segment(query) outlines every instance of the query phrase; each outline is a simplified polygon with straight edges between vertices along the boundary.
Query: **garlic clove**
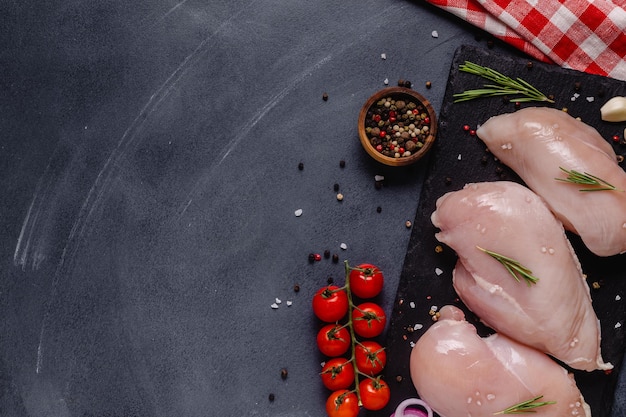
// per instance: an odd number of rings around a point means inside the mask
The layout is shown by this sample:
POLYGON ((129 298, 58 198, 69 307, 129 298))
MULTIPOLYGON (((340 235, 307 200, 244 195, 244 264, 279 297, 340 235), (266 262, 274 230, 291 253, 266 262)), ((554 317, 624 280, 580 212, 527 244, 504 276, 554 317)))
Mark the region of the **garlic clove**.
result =
POLYGON ((602 120, 612 122, 617 122, 626 121, 626 97, 616 96, 607 101, 600 109, 601 115, 602 120))

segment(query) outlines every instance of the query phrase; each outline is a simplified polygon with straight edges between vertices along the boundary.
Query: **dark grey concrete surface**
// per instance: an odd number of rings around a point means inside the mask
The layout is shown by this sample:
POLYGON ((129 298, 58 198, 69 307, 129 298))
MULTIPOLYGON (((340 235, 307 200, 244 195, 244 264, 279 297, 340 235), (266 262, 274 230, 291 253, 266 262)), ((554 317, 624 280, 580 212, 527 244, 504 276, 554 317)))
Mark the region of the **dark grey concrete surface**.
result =
MULTIPOLYGON (((487 45, 486 38, 464 23, 421 2, 403 0, 287 1, 240 0, 104 1, 53 0, 32 2, 5 1, 0 4, 0 89, 0 416, 62 416, 323 416, 326 393, 318 378, 321 359, 313 340, 318 325, 310 310, 310 295, 331 276, 342 283, 343 267, 326 259, 310 264, 307 255, 328 250, 353 263, 372 262, 384 269, 387 281, 381 303, 390 313, 411 230, 404 225, 415 216, 424 173, 424 164, 401 170, 385 168, 371 161, 359 145, 356 128, 357 113, 369 94, 406 78, 439 110, 453 53, 460 44, 487 45), (332 187, 336 182, 346 198, 338 203, 332 187), (374 188, 374 175, 385 175, 384 187, 374 188), (269 307, 278 298, 283 301, 276 310, 269 307), (288 378, 281 379, 281 368, 288 368, 288 378)), ((516 53, 496 44, 503 53, 516 53)))

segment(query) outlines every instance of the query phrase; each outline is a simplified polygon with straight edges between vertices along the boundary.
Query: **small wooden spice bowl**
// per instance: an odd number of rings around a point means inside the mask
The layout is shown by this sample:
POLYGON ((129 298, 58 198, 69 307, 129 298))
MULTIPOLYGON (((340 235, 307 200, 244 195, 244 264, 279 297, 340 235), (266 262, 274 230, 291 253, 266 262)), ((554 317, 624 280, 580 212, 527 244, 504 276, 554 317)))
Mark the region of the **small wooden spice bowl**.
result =
POLYGON ((414 163, 423 157, 431 148, 436 137, 437 129, 437 121, 435 112, 430 102, 417 92, 409 88, 399 87, 390 87, 381 90, 372 95, 363 106, 360 112, 358 122, 358 131, 361 143, 367 153, 377 161, 389 166, 406 166, 414 163))

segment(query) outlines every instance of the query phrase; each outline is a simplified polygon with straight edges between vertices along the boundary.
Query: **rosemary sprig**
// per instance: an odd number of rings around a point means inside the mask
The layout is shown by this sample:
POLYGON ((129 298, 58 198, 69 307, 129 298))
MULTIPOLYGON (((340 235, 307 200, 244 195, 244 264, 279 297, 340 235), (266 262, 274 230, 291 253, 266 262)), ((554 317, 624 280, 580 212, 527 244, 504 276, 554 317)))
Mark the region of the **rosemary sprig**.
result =
POLYGON ((494 82, 496 84, 485 84, 482 89, 467 90, 453 95, 455 103, 482 97, 489 97, 507 95, 521 95, 521 97, 514 97, 509 101, 524 102, 536 101, 554 103, 554 100, 550 99, 536 88, 529 83, 520 78, 513 79, 504 75, 497 71, 465 60, 465 63, 459 66, 459 70, 465 72, 477 75, 494 82))
POLYGON ((547 405, 556 404, 556 401, 552 401, 538 402, 537 401, 544 397, 541 395, 528 400, 524 401, 507 408, 501 411, 494 413, 494 415, 505 414, 535 413, 536 412, 535 408, 541 407, 547 405))
POLYGON ((560 166, 559 169, 567 174, 567 178, 555 178, 555 180, 592 187, 587 188, 582 188, 578 190, 582 192, 599 191, 624 191, 618 189, 614 186, 606 181, 596 176, 590 174, 586 172, 582 173, 575 170, 568 170, 560 166))
POLYGON ((521 282, 520 277, 524 279, 529 287, 533 284, 536 284, 538 281, 540 279, 532 275, 532 271, 524 266, 519 262, 515 260, 505 256, 478 246, 475 246, 480 250, 486 253, 491 256, 502 264, 511 275, 519 282, 521 282))

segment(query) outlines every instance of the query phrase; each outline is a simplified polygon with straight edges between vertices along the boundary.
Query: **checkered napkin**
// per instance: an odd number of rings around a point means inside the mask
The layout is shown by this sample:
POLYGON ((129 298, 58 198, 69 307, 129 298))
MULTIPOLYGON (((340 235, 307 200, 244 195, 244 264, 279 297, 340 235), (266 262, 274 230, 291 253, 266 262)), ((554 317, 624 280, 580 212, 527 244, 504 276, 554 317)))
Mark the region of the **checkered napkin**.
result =
POLYGON ((428 2, 446 10, 521 50, 530 56, 542 61, 555 63, 564 67, 595 74, 626 80, 626 0, 427 0, 428 2))

